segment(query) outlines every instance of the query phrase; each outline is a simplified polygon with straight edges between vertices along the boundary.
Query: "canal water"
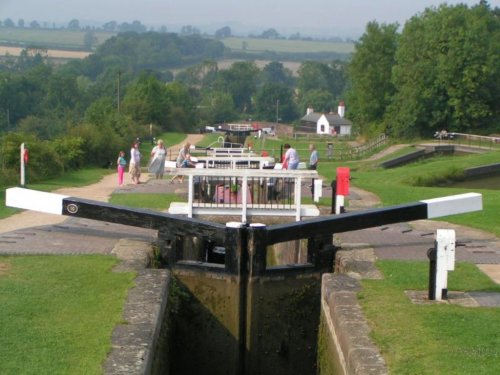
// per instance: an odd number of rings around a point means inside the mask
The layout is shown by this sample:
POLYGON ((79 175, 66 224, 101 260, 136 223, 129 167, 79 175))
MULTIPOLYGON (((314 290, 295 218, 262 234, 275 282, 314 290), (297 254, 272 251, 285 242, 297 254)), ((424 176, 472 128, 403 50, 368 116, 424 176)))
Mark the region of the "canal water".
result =
POLYGON ((448 187, 455 187, 477 189, 485 189, 500 190, 500 174, 492 174, 494 175, 479 176, 467 179, 462 181, 452 183, 446 186, 448 187))

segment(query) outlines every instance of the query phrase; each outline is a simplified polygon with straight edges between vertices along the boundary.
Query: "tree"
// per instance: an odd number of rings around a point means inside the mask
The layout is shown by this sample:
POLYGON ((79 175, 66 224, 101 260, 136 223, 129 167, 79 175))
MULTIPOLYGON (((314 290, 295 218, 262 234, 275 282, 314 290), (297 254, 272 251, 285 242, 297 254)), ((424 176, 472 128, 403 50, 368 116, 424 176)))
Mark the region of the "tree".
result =
POLYGON ((92 50, 93 45, 97 43, 99 41, 93 32, 86 32, 84 35, 83 39, 83 43, 86 49, 88 50, 92 50))
POLYGON ((281 36, 280 35, 274 28, 269 28, 271 29, 268 29, 263 32, 262 33, 260 37, 264 39, 277 39, 281 36))
POLYGON ((171 104, 166 93, 166 88, 164 84, 148 72, 143 72, 134 83, 128 86, 122 103, 122 107, 125 114, 129 115, 132 119, 142 125, 152 124, 159 126, 164 131, 169 130, 169 126, 168 121, 171 108, 171 104))
POLYGON ((233 120, 238 117, 235 109, 233 100, 231 95, 225 92, 219 91, 207 91, 202 94, 202 98, 198 107, 199 118, 202 124, 213 124, 224 123, 233 120))
POLYGON ((292 73, 289 69, 285 68, 281 62, 274 61, 269 63, 263 68, 262 73, 262 79, 264 82, 281 83, 286 85, 291 86, 294 82, 292 75, 292 73))
POLYGON ((470 8, 464 5, 450 6, 443 5, 436 9, 428 9, 418 17, 413 17, 405 26, 396 56, 396 64, 393 70, 393 82, 397 90, 386 119, 392 123, 396 134, 404 136, 428 135, 438 130, 484 133, 495 127, 499 117, 500 78, 500 19, 490 9, 486 2, 470 8))
MULTIPOLYGON (((27 73, 21 74, 5 74, 0 77, 0 130, 9 130, 22 119, 28 115, 38 113, 41 109, 41 103, 45 95, 45 83, 39 78, 43 77, 41 69, 35 68, 32 75, 27 73)), ((48 70, 42 70, 47 74, 48 70)))
POLYGON ((117 27, 117 22, 115 21, 108 21, 110 22, 106 22, 102 27, 104 31, 109 32, 115 32, 115 31, 117 27))
POLYGON ((181 27, 181 32, 180 30, 181 35, 189 35, 200 34, 200 30, 197 28, 191 25, 185 25, 181 27))
POLYGON ((241 112, 245 113, 251 110, 251 99, 256 89, 257 82, 260 71, 254 62, 240 61, 232 64, 230 68, 219 73, 218 78, 215 83, 216 89, 220 91, 226 91, 230 93, 233 99, 236 109, 241 112))
POLYGON ((51 140, 55 137, 65 132, 66 129, 63 128, 60 123, 55 122, 52 117, 44 116, 39 116, 29 115, 19 121, 17 128, 22 132, 31 134, 36 135, 37 138, 44 140, 51 140))
POLYGON ((166 96, 170 104, 170 112, 168 120, 169 128, 170 130, 174 130, 188 132, 193 130, 196 124, 194 107, 195 109, 195 104, 191 96, 184 85, 179 82, 172 82, 166 86, 166 96))
POLYGON ((331 73, 329 68, 327 64, 320 62, 311 61, 307 61, 302 63, 298 70, 298 75, 299 75, 297 87, 300 96, 310 90, 324 89, 325 90, 330 91, 331 85, 330 83, 331 79, 331 73))
POLYGON ((34 21, 31 21, 29 25, 30 25, 29 27, 33 29, 40 29, 40 25, 36 20, 32 20, 34 21))
POLYGON ((66 111, 73 110, 80 101, 79 91, 76 82, 76 77, 72 75, 58 73, 51 76, 48 80, 48 87, 46 96, 44 102, 44 107, 48 111, 56 111, 62 114, 66 111))
POLYGON ((255 107, 256 113, 259 119, 269 121, 280 121, 280 119, 286 122, 289 122, 296 119, 297 113, 294 101, 293 93, 292 89, 281 83, 266 83, 262 86, 261 86, 255 96, 255 107))
POLYGON ((17 24, 19 28, 24 28, 25 24, 25 23, 24 19, 19 19, 17 24))
POLYGON ((147 31, 147 29, 140 21, 136 20, 132 22, 132 24, 127 23, 123 23, 118 26, 118 31, 122 33, 129 32, 143 33, 147 31))
POLYGON ((14 28, 15 26, 15 24, 12 19, 8 18, 7 17, 4 21, 4 26, 10 28, 14 28))
POLYGON ((80 30, 80 24, 78 20, 76 19, 72 19, 68 24, 68 29, 71 30, 80 30))
POLYGON ((190 67, 180 72, 176 76, 176 80, 183 82, 186 86, 198 89, 202 89, 207 88, 212 86, 217 76, 218 70, 218 66, 216 61, 210 60, 206 60, 200 64, 190 67))
POLYGON ((335 110, 337 104, 335 99, 331 93, 326 90, 322 89, 318 89, 316 90, 311 90, 307 91, 303 96, 302 94, 299 104, 299 110, 301 114, 305 115, 308 107, 311 105, 315 112, 320 112, 327 113, 331 112, 335 110))
POLYGON ((227 38, 232 36, 231 28, 228 26, 226 26, 216 30, 215 35, 216 38, 218 39, 227 38))
POLYGON ((351 83, 347 98, 349 105, 351 117, 362 130, 368 124, 382 121, 395 91, 394 85, 391 81, 392 71, 395 64, 398 36, 397 32, 398 24, 380 25, 376 22, 371 22, 367 25, 366 30, 355 47, 355 52, 348 67, 351 83))

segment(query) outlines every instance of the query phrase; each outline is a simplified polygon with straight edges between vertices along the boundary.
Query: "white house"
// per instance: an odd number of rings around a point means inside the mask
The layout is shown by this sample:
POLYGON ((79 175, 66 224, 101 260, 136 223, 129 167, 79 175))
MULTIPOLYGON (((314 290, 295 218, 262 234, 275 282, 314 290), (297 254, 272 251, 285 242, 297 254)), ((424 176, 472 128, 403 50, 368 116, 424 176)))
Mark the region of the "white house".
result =
POLYGON ((338 113, 324 113, 314 112, 313 107, 308 107, 306 115, 301 118, 301 123, 297 130, 300 132, 304 132, 322 134, 326 134, 344 136, 350 136, 352 129, 352 122, 344 118, 345 109, 344 102, 340 101, 338 108, 338 113))

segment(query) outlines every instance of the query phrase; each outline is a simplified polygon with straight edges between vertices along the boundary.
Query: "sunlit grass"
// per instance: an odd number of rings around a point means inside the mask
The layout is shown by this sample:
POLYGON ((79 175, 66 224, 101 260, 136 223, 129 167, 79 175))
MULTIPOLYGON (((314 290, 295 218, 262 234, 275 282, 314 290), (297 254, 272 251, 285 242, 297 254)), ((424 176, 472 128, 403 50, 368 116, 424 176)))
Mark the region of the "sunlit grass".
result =
POLYGON ((73 373, 102 374, 101 365, 111 347, 110 338, 114 326, 122 320, 122 309, 129 289, 133 284, 134 273, 115 273, 110 270, 117 262, 115 257, 91 255, 83 256, 0 256, 0 354, 0 374, 69 374, 73 373))
POLYGON ((176 201, 183 200, 178 195, 174 194, 159 194, 133 193, 131 194, 122 193, 118 194, 113 194, 111 197, 109 202, 113 204, 136 208, 145 208, 152 209, 160 211, 167 210, 171 203, 176 201))
MULTIPOLYGON (((492 374, 497 371, 500 352, 500 336, 494 328, 500 325, 500 315, 496 308, 473 308, 445 304, 419 305, 413 304, 405 294, 404 290, 417 290, 425 292, 428 287, 428 262, 379 261, 377 264, 384 274, 384 280, 362 280, 363 290, 358 296, 372 329, 372 334, 388 365, 391 373, 398 374, 440 374, 444 375, 469 374, 492 374)), ((449 272, 448 283, 448 291, 493 291, 500 292, 500 286, 495 284, 472 263, 457 263, 455 271, 449 272)))
MULTIPOLYGON (((384 206, 388 206, 419 201, 423 199, 427 199, 471 192, 471 189, 433 186, 417 186, 413 184, 423 177, 428 181, 440 181, 443 177, 453 173, 457 170, 500 162, 500 152, 492 151, 484 154, 474 154, 459 156, 443 156, 426 159, 397 168, 385 169, 380 168, 376 162, 324 162, 319 164, 318 170, 321 175, 326 177, 326 181, 332 181, 336 175, 336 167, 341 166, 346 166, 351 168, 352 185, 374 193, 380 198, 384 206)), ((498 226, 498 213, 500 209, 500 191, 489 189, 475 189, 472 191, 483 194, 483 211, 445 217, 439 219, 484 230, 500 236, 500 226, 498 226)))

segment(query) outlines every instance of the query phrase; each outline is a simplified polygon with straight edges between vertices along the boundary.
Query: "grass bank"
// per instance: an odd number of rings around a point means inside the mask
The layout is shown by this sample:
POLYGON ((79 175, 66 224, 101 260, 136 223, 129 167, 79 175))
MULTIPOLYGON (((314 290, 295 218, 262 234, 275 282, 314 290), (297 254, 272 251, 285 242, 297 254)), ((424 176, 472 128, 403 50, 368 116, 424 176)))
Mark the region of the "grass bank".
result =
MULTIPOLYGON (((438 374, 445 375, 492 374, 497 372, 500 354, 500 336, 493 327, 500 326, 500 315, 497 308, 473 308, 447 304, 413 304, 405 294, 405 290, 427 291, 428 279, 428 262, 378 261, 377 265, 384 275, 384 280, 362 280, 363 290, 359 295, 359 299, 372 330, 372 335, 393 374, 438 374)), ((469 263, 457 263, 455 271, 449 273, 448 286, 450 291, 491 291, 500 292, 500 286, 496 285, 474 265, 469 263)))
MULTIPOLYGON (((343 166, 350 167, 352 179, 351 184, 368 191, 372 192, 380 197, 383 206, 387 206, 413 202, 425 199, 470 192, 472 189, 462 188, 451 188, 443 185, 447 179, 457 178, 464 169, 500 162, 500 151, 492 150, 483 154, 470 154, 458 156, 440 156, 426 159, 400 167, 388 169, 383 169, 378 166, 379 161, 343 162, 332 162, 324 161, 320 162, 318 170, 321 176, 325 176, 327 181, 331 182, 335 177, 337 166, 343 166)), ((474 189, 474 192, 481 193, 483 197, 483 211, 445 217, 438 220, 446 221, 488 231, 500 237, 500 228, 498 224, 498 213, 500 209, 500 191, 488 189, 474 189)))
POLYGON ((110 349, 110 339, 112 330, 121 320, 123 307, 129 288, 133 285, 134 273, 117 273, 110 271, 117 262, 115 257, 96 255, 86 256, 0 256, 0 340, 0 374, 68 374, 72 373, 101 374, 101 364, 110 349))

